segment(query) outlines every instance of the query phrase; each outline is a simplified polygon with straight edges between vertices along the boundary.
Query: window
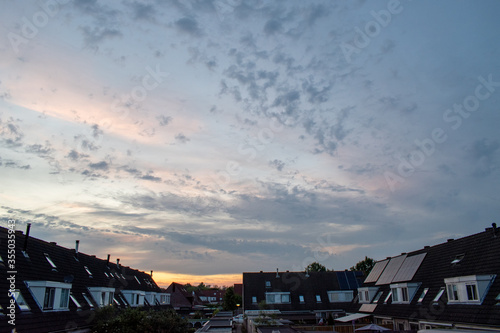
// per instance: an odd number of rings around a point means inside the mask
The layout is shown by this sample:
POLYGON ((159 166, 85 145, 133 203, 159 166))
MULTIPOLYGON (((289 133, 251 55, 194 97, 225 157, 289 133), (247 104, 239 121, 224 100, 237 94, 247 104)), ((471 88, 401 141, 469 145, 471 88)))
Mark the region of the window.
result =
POLYGON ((252 299, 252 303, 256 304, 257 302, 257 297, 253 296, 252 299))
POLYGON ((460 263, 465 256, 465 254, 460 254, 456 256, 451 262, 452 265, 456 265, 456 264, 460 263))
POLYGON ((101 300, 99 305, 102 306, 103 306, 107 303, 105 303, 106 297, 106 292, 101 292, 101 300))
POLYGON ((392 296, 393 294, 392 301, 394 303, 398 303, 399 301, 399 294, 397 288, 393 288, 391 289, 392 291, 392 296))
POLYGON ((459 299, 458 293, 458 289, 456 284, 449 284, 451 285, 447 285, 448 300, 453 301, 458 301, 459 299))
POLYGON ((70 289, 61 289, 61 293, 59 305, 59 308, 68 308, 69 302, 70 289))
POLYGON ((78 302, 74 296, 75 295, 70 294, 70 296, 69 296, 72 301, 76 306, 77 308, 81 308, 81 304, 78 302))
POLYGON ((416 292, 420 286, 420 283, 399 283, 397 284, 392 284, 390 285, 392 293, 392 303, 398 304, 409 304, 412 300, 416 292))
POLYGON ((140 284, 141 284, 141 283, 137 277, 137 276, 134 275, 135 280, 140 284))
POLYGON ((500 305, 500 293, 496 296, 495 300, 497 301, 496 305, 500 305))
POLYGON ((445 290, 445 287, 441 287, 439 291, 433 301, 435 303, 437 303, 443 294, 445 290))
POLYGON ((266 293, 266 303, 271 304, 283 304, 290 303, 290 293, 288 292, 276 292, 272 293, 266 293))
POLYGON ((92 276, 93 278, 92 273, 87 266, 84 266, 85 269, 89 276, 90 277, 92 278, 92 276))
POLYGON ((444 279, 448 294, 448 303, 453 304, 480 304, 486 295, 492 282, 495 280, 496 275, 473 275, 469 276, 463 276, 444 279))
POLYGON ((271 282, 269 281, 264 282, 266 283, 266 288, 270 288, 271 286, 271 282))
POLYGON ((300 303, 305 303, 304 296, 303 295, 299 295, 299 299, 300 303))
POLYGON ((51 287, 47 287, 46 289, 45 287, 45 292, 43 309, 45 310, 49 310, 53 309, 54 304, 55 292, 55 288, 51 287))
POLYGON ((44 253, 46 259, 49 264, 50 264, 53 269, 57 269, 57 267, 51 259, 47 253, 44 253))
POLYGON ((114 292, 109 292, 108 299, 108 303, 109 305, 113 304, 114 294, 114 292))
POLYGON ((378 292, 372 302, 373 303, 378 303, 378 302, 381 297, 383 292, 381 291, 379 292, 378 292))
POLYGON ((477 291, 477 287, 476 284, 466 284, 467 298, 467 300, 471 301, 475 301, 479 300, 477 291))
POLYGON ((14 293, 13 294, 15 300, 18 306, 21 311, 29 311, 30 309, 30 308, 26 302, 19 289, 15 289, 14 293))
POLYGON ((386 297, 384 301, 384 303, 387 303, 391 297, 392 295, 392 291, 390 291, 388 295, 386 297))
POLYGON ((113 297, 110 297, 110 294, 114 294, 115 290, 115 288, 107 287, 89 287, 88 290, 93 299, 98 305, 100 307, 108 306, 113 304, 113 297))
POLYGON ((429 289, 430 288, 424 288, 424 289, 419 298, 417 302, 419 303, 423 303, 422 302, 427 293, 429 289))
POLYGON ((360 303, 370 303, 374 296, 375 296, 379 289, 378 287, 360 287, 362 288, 358 288, 358 292, 359 300, 360 303))
POLYGON ((316 295, 316 299, 317 303, 321 303, 321 296, 320 295, 316 295))
POLYGON ((353 298, 353 291, 349 291, 345 290, 346 291, 329 291, 327 292, 329 300, 331 303, 338 302, 351 302, 353 298))
POLYGON ((82 294, 82 295, 87 303, 88 303, 91 308, 95 307, 94 306, 87 294, 83 293, 82 294))

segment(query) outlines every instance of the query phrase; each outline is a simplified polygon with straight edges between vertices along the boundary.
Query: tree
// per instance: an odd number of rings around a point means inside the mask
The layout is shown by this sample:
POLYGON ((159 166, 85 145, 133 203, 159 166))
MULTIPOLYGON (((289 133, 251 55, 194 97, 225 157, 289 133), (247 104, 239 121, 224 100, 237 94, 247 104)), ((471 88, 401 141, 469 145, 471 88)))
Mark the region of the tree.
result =
POLYGON ((322 272, 327 271, 326 267, 323 265, 317 262, 312 262, 314 263, 309 264, 306 268, 307 271, 312 272, 322 272))
POLYGON ((228 288, 227 288, 223 298, 223 309, 226 311, 233 311, 237 309, 237 305, 242 303, 242 301, 241 296, 234 293, 234 287, 230 287, 228 288))
POLYGON ((366 278, 374 266, 375 264, 375 260, 366 256, 365 255, 365 259, 361 261, 360 261, 354 266, 349 269, 352 271, 362 271, 366 278))

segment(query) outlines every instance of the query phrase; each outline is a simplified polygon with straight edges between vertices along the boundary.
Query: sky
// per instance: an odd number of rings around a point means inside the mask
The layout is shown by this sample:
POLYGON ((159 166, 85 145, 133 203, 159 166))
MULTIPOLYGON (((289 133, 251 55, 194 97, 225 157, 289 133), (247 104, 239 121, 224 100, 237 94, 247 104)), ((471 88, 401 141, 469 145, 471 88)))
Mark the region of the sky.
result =
POLYGON ((140 1, 54 0, 24 1, 0 0, 0 214, 3 228, 11 218, 21 231, 31 222, 31 236, 72 248, 79 239, 81 252, 111 259, 147 272, 153 270, 156 283, 167 287, 172 281, 224 285, 241 282, 243 272, 301 270, 315 260, 330 269, 346 270, 367 256, 378 260, 479 232, 498 220, 500 177, 500 57, 498 1, 423 0, 331 1, 196 0, 140 1))

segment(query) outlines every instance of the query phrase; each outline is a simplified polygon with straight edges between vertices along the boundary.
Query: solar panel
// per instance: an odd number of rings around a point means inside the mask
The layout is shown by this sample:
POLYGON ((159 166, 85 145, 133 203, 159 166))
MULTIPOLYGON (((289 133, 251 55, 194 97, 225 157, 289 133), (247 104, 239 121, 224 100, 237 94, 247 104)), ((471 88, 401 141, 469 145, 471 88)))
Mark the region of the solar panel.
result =
POLYGON ((412 256, 405 259, 401 267, 391 282, 398 282, 409 281, 411 280, 421 264, 423 260, 426 255, 426 253, 416 255, 412 256))
POLYGON ((350 288, 351 289, 355 289, 359 287, 359 285, 354 272, 350 271, 346 272, 345 271, 347 278, 349 284, 350 288))
POLYGON ((370 273, 367 277, 364 282, 366 283, 373 282, 377 281, 377 280, 383 271, 389 261, 388 259, 385 260, 377 262, 370 272, 370 273))
POLYGON ((336 272, 337 277, 339 284, 340 289, 342 290, 346 290, 350 289, 349 286, 349 284, 347 278, 345 274, 345 272, 336 272))
POLYGON ((402 255, 397 257, 393 257, 389 262, 383 272, 380 276, 376 283, 376 285, 388 284, 391 283, 396 274, 406 258, 406 255, 402 255))

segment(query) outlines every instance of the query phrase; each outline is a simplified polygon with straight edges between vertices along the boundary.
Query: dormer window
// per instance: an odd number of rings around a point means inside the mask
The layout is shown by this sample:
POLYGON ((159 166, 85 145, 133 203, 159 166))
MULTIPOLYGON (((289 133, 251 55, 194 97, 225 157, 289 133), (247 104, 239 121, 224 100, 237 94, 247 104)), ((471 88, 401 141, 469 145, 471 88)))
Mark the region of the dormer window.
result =
POLYGON ((359 302, 360 303, 370 303, 374 296, 375 296, 379 289, 378 287, 360 287, 362 288, 358 288, 359 302))
POLYGON ((392 293, 392 303, 397 304, 409 304, 413 298, 416 292, 420 285, 419 283, 399 283, 397 284, 391 284, 390 286, 392 293))
POLYGON ((450 278, 445 279, 445 282, 448 294, 448 304, 481 304, 488 291, 491 284, 497 275, 472 275, 470 276, 466 276, 450 278))
POLYGON ((51 259, 49 255, 46 253, 44 253, 44 255, 47 261, 51 266, 54 269, 52 270, 56 270, 57 268, 57 267, 51 259))
POLYGON ((27 285, 31 293, 41 308, 42 311, 64 311, 69 310, 68 304, 69 306, 70 289, 72 288, 72 284, 68 283, 64 283, 52 281, 26 281, 26 285, 27 285))
POLYGON ((89 287, 88 289, 92 297, 98 305, 100 307, 108 306, 113 304, 113 299, 115 290, 114 288, 106 287, 89 287))

